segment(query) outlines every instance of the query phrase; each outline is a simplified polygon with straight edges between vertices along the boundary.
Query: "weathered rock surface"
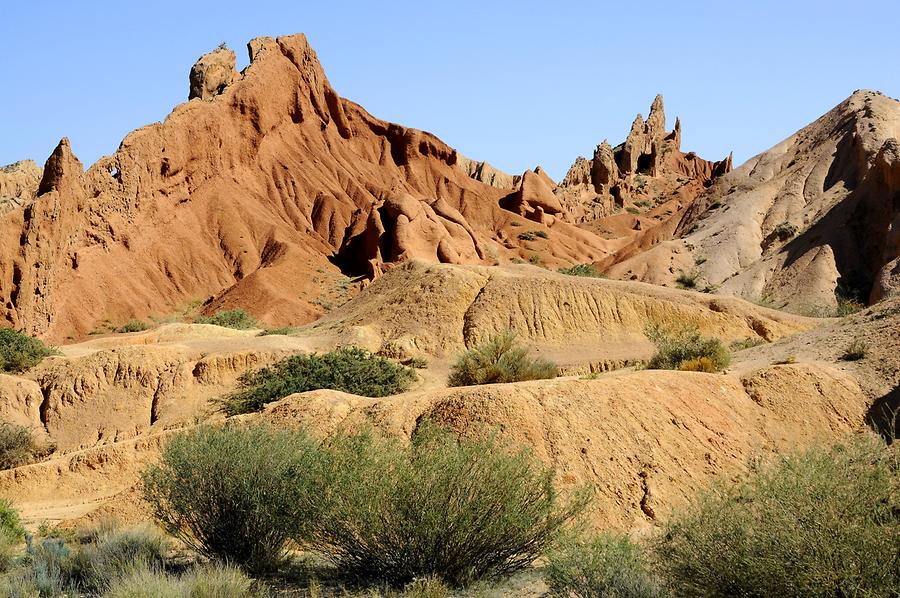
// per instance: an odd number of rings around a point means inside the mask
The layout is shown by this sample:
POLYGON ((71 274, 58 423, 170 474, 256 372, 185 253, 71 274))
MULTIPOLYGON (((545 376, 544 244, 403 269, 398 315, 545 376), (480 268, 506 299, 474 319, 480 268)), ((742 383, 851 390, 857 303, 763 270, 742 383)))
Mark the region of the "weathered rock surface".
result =
POLYGON ((189 99, 198 98, 206 100, 222 93, 227 86, 231 84, 237 75, 235 70, 236 56, 233 50, 221 46, 215 50, 202 56, 192 67, 189 78, 190 84, 189 99))
POLYGON ((38 186, 42 176, 41 168, 32 160, 22 160, 6 166, 0 167, 0 215, 32 200, 36 194, 38 186))

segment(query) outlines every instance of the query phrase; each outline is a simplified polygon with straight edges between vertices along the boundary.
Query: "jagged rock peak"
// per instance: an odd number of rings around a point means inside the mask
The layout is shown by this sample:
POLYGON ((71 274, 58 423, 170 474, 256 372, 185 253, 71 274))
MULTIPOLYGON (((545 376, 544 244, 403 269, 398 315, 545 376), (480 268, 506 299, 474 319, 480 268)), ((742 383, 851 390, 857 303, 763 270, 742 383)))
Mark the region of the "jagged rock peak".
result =
POLYGON ((73 154, 68 138, 63 137, 59 143, 45 163, 43 174, 36 195, 42 195, 48 192, 62 188, 65 180, 71 176, 80 179, 84 172, 83 165, 73 154))
MULTIPOLYGON (((194 98, 209 99, 221 93, 234 80, 237 75, 235 70, 236 58, 235 52, 223 44, 214 50, 200 57, 191 69, 189 79, 190 83, 189 100, 194 98)), ((251 48, 250 52, 252 57, 255 51, 251 48)))

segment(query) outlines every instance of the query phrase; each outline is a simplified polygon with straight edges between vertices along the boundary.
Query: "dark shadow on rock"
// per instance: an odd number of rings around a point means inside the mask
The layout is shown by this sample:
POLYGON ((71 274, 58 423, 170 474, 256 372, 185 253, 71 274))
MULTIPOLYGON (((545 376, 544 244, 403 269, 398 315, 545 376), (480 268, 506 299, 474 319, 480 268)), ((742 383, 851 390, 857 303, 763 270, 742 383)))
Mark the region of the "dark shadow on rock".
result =
POLYGON ((871 428, 882 436, 889 445, 900 436, 900 386, 898 386, 890 392, 874 401, 867 413, 866 418, 866 422, 871 428))

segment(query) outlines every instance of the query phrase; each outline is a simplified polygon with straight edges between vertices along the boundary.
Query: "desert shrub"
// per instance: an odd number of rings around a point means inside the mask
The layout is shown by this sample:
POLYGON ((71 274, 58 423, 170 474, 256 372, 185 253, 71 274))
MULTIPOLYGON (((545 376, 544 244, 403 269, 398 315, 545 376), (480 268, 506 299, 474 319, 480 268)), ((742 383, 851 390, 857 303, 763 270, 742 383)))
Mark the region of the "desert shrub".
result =
POLYGON ((640 210, 632 206, 629 206, 625 208, 626 212, 633 215, 638 215, 640 214, 640 210))
POLYGON ((145 567, 137 568, 130 574, 119 579, 111 585, 110 589, 103 594, 103 598, 253 598, 265 596, 264 592, 254 589, 254 582, 236 568, 222 565, 211 565, 190 569, 179 576, 168 574, 156 569, 145 567))
POLYGON ((412 357, 407 361, 403 364, 409 367, 415 369, 427 369, 428 365, 428 360, 422 357, 412 357))
POLYGON ((840 317, 846 316, 865 308, 864 304, 854 297, 850 296, 837 296, 837 306, 834 313, 835 316, 840 317))
POLYGON ((461 386, 483 384, 515 382, 519 381, 554 378, 558 375, 558 367, 551 362, 540 358, 531 358, 527 349, 516 345, 516 335, 508 330, 491 337, 460 355, 451 367, 451 371, 448 381, 449 386, 461 386))
POLYGON ((729 346, 730 350, 735 352, 766 344, 767 341, 761 337, 748 337, 744 339, 731 342, 729 346))
POLYGON ((28 463, 45 456, 49 449, 37 443, 32 432, 29 428, 6 422, 0 421, 0 470, 13 468, 28 463))
POLYGON ((425 423, 407 446, 366 433, 337 438, 326 445, 328 470, 336 490, 327 515, 313 534, 313 545, 347 573, 364 580, 379 580, 399 588, 417 578, 432 577, 452 586, 463 586, 481 579, 497 579, 529 566, 553 540, 562 526, 584 511, 587 496, 580 495, 563 503, 554 491, 552 471, 542 467, 527 451, 515 449, 492 435, 458 441, 455 435, 425 423))
POLYGON ((657 352, 652 356, 647 365, 647 369, 681 369, 685 366, 697 368, 704 367, 694 371, 720 371, 728 366, 731 358, 730 351, 720 340, 715 338, 703 337, 696 328, 670 329, 664 329, 658 326, 653 326, 647 329, 647 336, 657 346, 657 352))
POLYGON ((528 259, 528 263, 532 264, 533 265, 541 266, 543 263, 542 258, 537 254, 532 254, 528 259))
POLYGON ((101 532, 94 541, 83 546, 72 557, 72 577, 76 579, 78 587, 88 592, 99 592, 108 588, 116 580, 131 572, 137 566, 149 567, 153 569, 162 569, 165 563, 165 556, 168 549, 168 541, 160 532, 148 527, 101 532))
POLYGON ((256 320, 243 309, 232 309, 234 310, 220 311, 211 316, 199 316, 194 319, 195 323, 204 324, 208 324, 240 330, 257 328, 256 320))
POLYGON ((294 333, 298 329, 291 327, 280 327, 278 328, 265 329, 258 334, 258 336, 281 335, 289 335, 294 333))
POLYGON ((696 288, 700 275, 697 271, 686 272, 682 270, 676 278, 676 283, 680 288, 687 289, 692 289, 696 288))
POLYGON ((775 235, 780 239, 778 240, 784 241, 796 235, 798 230, 797 226, 791 223, 787 222, 782 222, 775 227, 774 231, 775 235))
POLYGON ((147 330, 150 328, 149 324, 140 320, 133 319, 118 327, 114 329, 114 332, 121 333, 127 333, 143 331, 147 330))
POLYGON ((860 339, 856 339, 850 344, 840 358, 845 361, 857 361, 865 358, 868 348, 868 346, 866 342, 860 339))
POLYGON ((549 235, 546 231, 542 230, 535 230, 537 231, 533 231, 534 235, 539 238, 544 239, 548 239, 549 235))
POLYGON ((22 568, 16 572, 22 585, 34 587, 42 598, 53 598, 75 594, 76 581, 72 574, 72 553, 66 542, 61 539, 45 539, 39 542, 29 542, 23 559, 22 568))
POLYGON ((574 276, 592 277, 599 278, 605 278, 604 274, 598 270, 591 264, 586 263, 584 264, 579 264, 566 268, 561 268, 557 271, 562 274, 574 276))
POLYGON ((24 371, 38 364, 43 358, 58 353, 55 349, 45 346, 40 340, 8 328, 0 328, 0 373, 4 372, 17 373, 24 371))
POLYGON ((25 531, 21 524, 20 516, 14 507, 11 500, 4 498, 0 498, 0 533, 15 541, 19 541, 25 538, 25 531))
POLYGON ((535 231, 524 231, 517 235, 518 239, 525 241, 534 241, 537 237, 535 231))
POLYGON ((204 556, 236 564, 251 572, 272 571, 281 564, 289 537, 303 537, 320 511, 320 501, 314 498, 319 453, 316 444, 303 433, 286 430, 277 430, 261 425, 250 425, 245 427, 202 427, 174 437, 166 444, 159 463, 148 468, 143 475, 143 492, 155 518, 167 531, 204 556))
POLYGON ((544 570, 544 577, 552 596, 583 598, 660 598, 666 595, 658 579, 653 576, 640 547, 626 536, 607 533, 602 533, 593 537, 565 534, 555 549, 549 553, 547 564, 544 570))
POLYGON ((653 546, 658 563, 670 585, 682 596, 804 597, 809 596, 895 596, 900 583, 900 453, 886 448, 880 441, 866 435, 831 448, 817 448, 780 459, 751 473, 742 483, 718 486, 668 521, 653 546))
POLYGON ((709 373, 714 373, 720 370, 713 361, 713 360, 705 356, 701 356, 684 361, 679 365, 678 369, 682 371, 689 371, 709 373))
POLYGON ((239 380, 238 390, 222 399, 222 408, 229 415, 258 411, 266 404, 295 393, 319 389, 332 389, 363 396, 378 397, 400 393, 407 389, 415 378, 414 370, 356 347, 344 347, 325 354, 296 355, 285 358, 273 366, 244 374, 239 380))

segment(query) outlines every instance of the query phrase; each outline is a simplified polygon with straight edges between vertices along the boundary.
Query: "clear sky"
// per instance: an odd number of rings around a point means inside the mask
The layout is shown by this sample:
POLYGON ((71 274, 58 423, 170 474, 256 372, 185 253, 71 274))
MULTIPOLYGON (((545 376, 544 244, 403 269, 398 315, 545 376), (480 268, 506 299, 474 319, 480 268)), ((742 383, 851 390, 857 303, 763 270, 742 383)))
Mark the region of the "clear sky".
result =
POLYGON ((28 157, 42 163, 64 135, 86 166, 114 150, 128 131, 162 118, 188 95, 188 73, 194 60, 223 41, 238 51, 239 69, 246 64, 245 42, 256 36, 306 32, 337 92, 363 105, 376 116, 432 132, 470 157, 487 160, 514 174, 541 163, 559 179, 577 155, 589 155, 601 140, 622 141, 636 112, 646 113, 655 93, 664 93, 670 129, 677 114, 683 123, 683 148, 715 160, 734 150, 736 164, 764 150, 819 116, 860 87, 900 97, 900 3, 895 0, 813 1, 793 0, 593 2, 470 1, 312 2, 284 0, 111 2, 46 0, 4 3, 0 32, 0 56, 4 57, 0 90, 0 165, 28 157))

